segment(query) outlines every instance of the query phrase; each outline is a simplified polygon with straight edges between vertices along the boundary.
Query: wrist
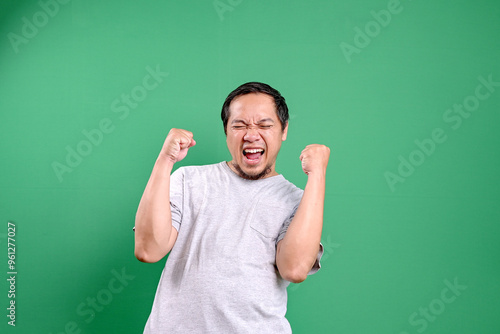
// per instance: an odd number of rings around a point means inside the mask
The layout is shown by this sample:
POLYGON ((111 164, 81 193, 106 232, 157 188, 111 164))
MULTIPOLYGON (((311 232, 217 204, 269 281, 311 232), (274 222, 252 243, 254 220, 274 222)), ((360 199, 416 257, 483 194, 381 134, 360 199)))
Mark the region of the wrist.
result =
POLYGON ((156 165, 162 170, 169 173, 170 174, 172 170, 175 163, 170 157, 161 153, 160 154, 156 161, 156 165))
POLYGON ((308 175, 308 182, 310 181, 314 181, 325 182, 326 178, 326 170, 324 171, 319 170, 317 171, 312 171, 308 172, 307 177, 308 175))

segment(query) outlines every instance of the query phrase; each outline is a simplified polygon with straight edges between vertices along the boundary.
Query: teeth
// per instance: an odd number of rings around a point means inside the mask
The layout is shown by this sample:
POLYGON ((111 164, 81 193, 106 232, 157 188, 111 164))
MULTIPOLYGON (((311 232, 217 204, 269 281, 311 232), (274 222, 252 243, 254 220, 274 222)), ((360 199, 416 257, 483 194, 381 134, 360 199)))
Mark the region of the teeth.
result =
POLYGON ((244 150, 244 153, 254 153, 263 152, 263 149, 248 149, 244 150))

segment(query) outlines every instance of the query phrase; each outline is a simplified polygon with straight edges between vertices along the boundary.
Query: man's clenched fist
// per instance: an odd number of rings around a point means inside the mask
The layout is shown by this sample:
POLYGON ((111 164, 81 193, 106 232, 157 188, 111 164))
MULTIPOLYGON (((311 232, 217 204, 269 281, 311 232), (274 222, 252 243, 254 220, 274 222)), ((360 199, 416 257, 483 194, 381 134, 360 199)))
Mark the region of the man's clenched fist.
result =
POLYGON ((303 171, 307 174, 316 173, 324 173, 325 175, 330 153, 330 150, 327 146, 318 144, 314 144, 306 146, 302 152, 300 156, 303 171))
POLYGON ((172 128, 169 133, 165 141, 160 154, 164 156, 170 160, 174 163, 183 160, 187 154, 188 149, 196 144, 195 140, 193 138, 193 133, 187 130, 179 129, 172 128))

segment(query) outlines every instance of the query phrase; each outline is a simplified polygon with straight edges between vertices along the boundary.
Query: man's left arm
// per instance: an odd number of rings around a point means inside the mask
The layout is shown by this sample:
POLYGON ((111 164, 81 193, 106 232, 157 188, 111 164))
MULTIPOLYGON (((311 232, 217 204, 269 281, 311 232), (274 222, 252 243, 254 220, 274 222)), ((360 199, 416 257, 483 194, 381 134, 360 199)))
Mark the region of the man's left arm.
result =
POLYGON ((278 242, 276 254, 276 262, 279 272, 283 279, 295 283, 299 283, 305 280, 316 260, 320 249, 320 243, 322 231, 325 191, 326 170, 330 153, 330 149, 323 145, 313 144, 306 147, 302 152, 300 158, 303 170, 308 176, 308 178, 301 201, 293 218, 283 239, 278 242))

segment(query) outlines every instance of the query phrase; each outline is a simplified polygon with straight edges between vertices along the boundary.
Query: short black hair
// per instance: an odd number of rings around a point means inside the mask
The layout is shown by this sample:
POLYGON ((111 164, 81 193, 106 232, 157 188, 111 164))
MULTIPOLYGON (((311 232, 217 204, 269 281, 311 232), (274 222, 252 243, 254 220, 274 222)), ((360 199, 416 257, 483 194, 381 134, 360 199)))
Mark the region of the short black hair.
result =
POLYGON ((283 130, 284 130, 289 118, 288 108, 286 104, 285 99, 280 93, 279 91, 264 83, 258 82, 248 82, 241 85, 230 93, 227 97, 222 107, 221 116, 222 122, 223 120, 224 131, 227 135, 227 125, 229 117, 229 106, 232 100, 238 96, 245 95, 251 93, 262 93, 266 94, 274 98, 276 108, 276 112, 281 124, 283 130))

